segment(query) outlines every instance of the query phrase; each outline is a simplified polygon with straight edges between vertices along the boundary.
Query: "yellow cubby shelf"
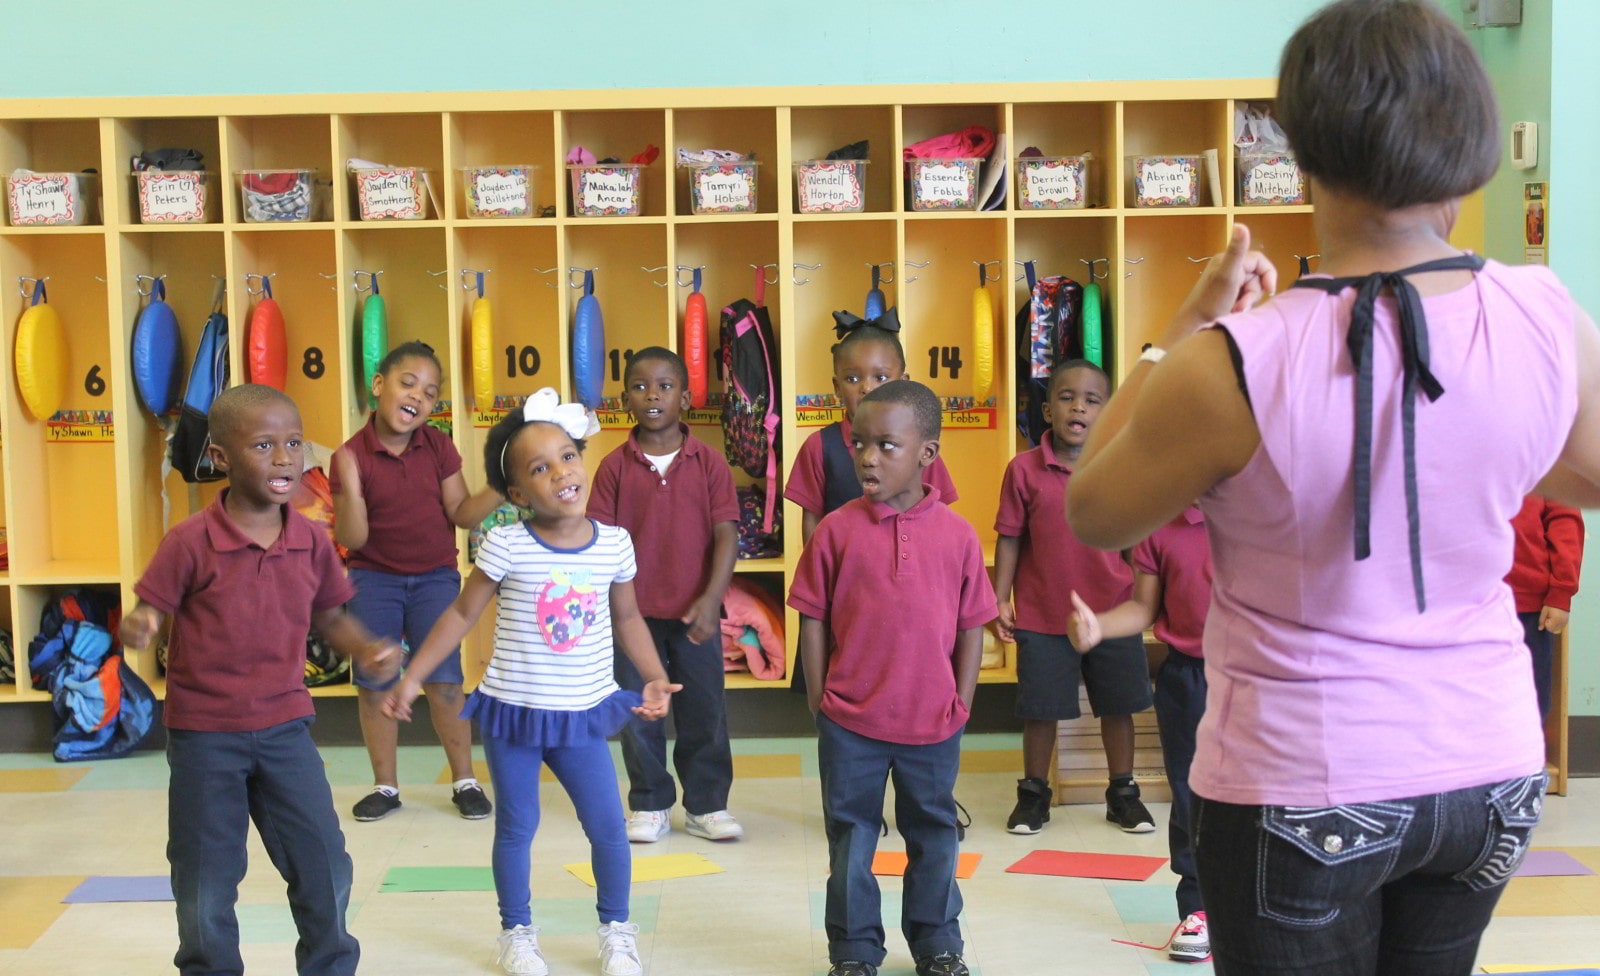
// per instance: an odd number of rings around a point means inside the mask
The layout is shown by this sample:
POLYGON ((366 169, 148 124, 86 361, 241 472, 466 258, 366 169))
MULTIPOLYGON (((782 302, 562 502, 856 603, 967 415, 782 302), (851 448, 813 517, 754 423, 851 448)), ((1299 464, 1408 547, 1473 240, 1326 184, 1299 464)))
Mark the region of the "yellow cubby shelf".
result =
MULTIPOLYGON (((140 303, 133 275, 163 273, 187 345, 193 343, 209 310, 213 275, 227 281, 234 378, 243 376, 244 324, 256 299, 245 292, 244 274, 270 274, 290 332, 290 382, 313 441, 334 448, 364 423, 352 271, 381 271, 392 342, 421 337, 442 356, 449 425, 472 485, 483 483, 482 436, 468 386, 471 293, 460 288, 462 269, 489 270, 485 293, 495 301, 496 394, 523 395, 545 384, 572 392, 569 331, 583 268, 594 268, 607 328, 606 396, 618 394, 625 353, 650 343, 679 349, 685 287, 673 284, 671 268, 702 266, 711 313, 755 290, 751 265, 764 266, 781 367, 783 471, 815 428, 799 426, 795 397, 831 394, 832 311, 861 308, 872 264, 881 265, 888 303, 900 306, 909 374, 948 398, 970 394, 972 261, 999 262, 999 278, 988 285, 995 310, 995 406, 991 425, 947 431, 944 454, 962 494, 955 509, 974 524, 991 565, 1000 472, 1022 446, 1015 432, 1014 321, 1028 300, 1017 262, 1036 260, 1038 272, 1086 280, 1087 262, 1104 260, 1108 369, 1121 376, 1195 282, 1194 259, 1220 251, 1233 221, 1249 222, 1285 276, 1311 240, 1311 207, 1234 207, 1231 132, 1234 99, 1271 99, 1271 80, 1238 80, 830 87, 0 100, 0 169, 99 170, 99 224, 0 228, 0 336, 8 353, 23 306, 16 276, 51 276, 50 296, 69 326, 73 408, 109 409, 115 418, 109 443, 55 443, 9 383, 0 401, 0 524, 9 527, 10 572, 0 582, 16 646, 26 648, 47 593, 75 583, 120 590, 124 602, 164 531, 216 495, 161 476, 162 429, 142 413, 128 381, 128 342, 140 303), (1090 181, 1102 206, 1076 210, 1019 210, 1011 172, 1002 210, 916 213, 907 203, 903 146, 974 123, 1007 135, 1008 151, 1095 155, 1090 181), (128 158, 156 147, 196 147, 217 174, 215 220, 197 224, 141 224, 128 158), (652 142, 663 151, 644 171, 641 216, 596 218, 573 213, 566 151, 579 143, 602 157, 627 158, 652 142), (1223 198, 1210 207, 1133 208, 1128 155, 1217 152, 1223 198), (761 161, 754 213, 691 214, 688 176, 672 165, 678 147, 753 150, 761 161), (244 222, 235 175, 240 169, 311 169, 331 185, 326 220, 284 223, 244 222), (355 157, 431 171, 428 220, 361 220, 345 161, 355 157), (859 213, 799 213, 793 165, 861 140, 869 143, 859 213), (462 168, 531 165, 534 212, 553 206, 555 216, 469 219, 462 168), (96 399, 81 392, 90 369, 106 382, 96 399)), ((799 562, 801 511, 785 502, 784 555, 737 564, 741 577, 784 592, 799 562)), ((485 621, 466 642, 468 683, 481 676, 493 623, 485 621)), ((627 434, 608 429, 592 440, 586 459, 592 467, 627 434)), ((1015 681, 1014 649, 980 676, 984 683, 1015 681)), ((787 689, 788 682, 729 675, 730 689, 787 689)), ((152 653, 134 653, 129 662, 162 694, 152 653)), ((0 702, 42 699, 19 679, 0 702)), ((791 670, 798 619, 786 611, 791 670)), ((720 429, 698 425, 696 434, 720 447, 720 429)), ((344 684, 316 690, 319 697, 353 694, 344 684)))

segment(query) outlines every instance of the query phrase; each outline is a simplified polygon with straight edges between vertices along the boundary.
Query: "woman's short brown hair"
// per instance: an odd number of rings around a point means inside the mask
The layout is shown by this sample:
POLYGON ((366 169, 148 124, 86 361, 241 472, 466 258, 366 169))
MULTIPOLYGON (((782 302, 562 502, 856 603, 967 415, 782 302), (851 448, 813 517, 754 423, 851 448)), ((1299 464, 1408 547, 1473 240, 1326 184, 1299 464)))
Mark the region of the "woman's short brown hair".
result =
POLYGON ((1497 168, 1500 156, 1497 109, 1488 76, 1462 29, 1430 0, 1340 0, 1318 11, 1297 30, 1283 50, 1275 111, 1303 171, 1324 184, 1392 209, 1456 199, 1484 186, 1497 168))

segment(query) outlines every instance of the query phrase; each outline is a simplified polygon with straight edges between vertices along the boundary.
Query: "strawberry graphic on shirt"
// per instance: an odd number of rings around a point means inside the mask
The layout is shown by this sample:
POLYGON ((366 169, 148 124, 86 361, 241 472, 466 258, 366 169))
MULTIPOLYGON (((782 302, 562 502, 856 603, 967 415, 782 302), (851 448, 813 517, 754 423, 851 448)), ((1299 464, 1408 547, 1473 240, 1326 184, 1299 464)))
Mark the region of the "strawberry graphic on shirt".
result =
POLYGON ((556 653, 566 653, 575 648, 588 629, 595 622, 598 593, 596 587, 590 583, 590 570, 571 571, 557 567, 551 571, 550 578, 540 590, 535 609, 539 630, 548 646, 556 653))

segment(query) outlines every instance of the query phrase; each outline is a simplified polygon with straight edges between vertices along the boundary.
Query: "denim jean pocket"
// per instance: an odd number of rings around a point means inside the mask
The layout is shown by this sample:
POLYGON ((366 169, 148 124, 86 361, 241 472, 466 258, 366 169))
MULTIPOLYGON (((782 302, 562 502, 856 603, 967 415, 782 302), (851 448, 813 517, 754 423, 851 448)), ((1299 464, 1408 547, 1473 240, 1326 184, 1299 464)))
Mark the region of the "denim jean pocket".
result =
POLYGON ((1470 867, 1454 876, 1454 880, 1464 883, 1474 891, 1482 891, 1504 884, 1523 862, 1542 811, 1542 799, 1547 781, 1546 773, 1542 772, 1506 781, 1491 787, 1486 798, 1487 830, 1483 851, 1470 867))
POLYGON ((1262 916, 1291 926, 1313 928, 1329 924, 1339 913, 1341 904, 1376 890, 1387 878, 1394 865, 1407 828, 1416 814, 1412 806, 1406 803, 1372 802, 1326 807, 1262 806, 1262 828, 1257 869, 1258 910, 1262 916))

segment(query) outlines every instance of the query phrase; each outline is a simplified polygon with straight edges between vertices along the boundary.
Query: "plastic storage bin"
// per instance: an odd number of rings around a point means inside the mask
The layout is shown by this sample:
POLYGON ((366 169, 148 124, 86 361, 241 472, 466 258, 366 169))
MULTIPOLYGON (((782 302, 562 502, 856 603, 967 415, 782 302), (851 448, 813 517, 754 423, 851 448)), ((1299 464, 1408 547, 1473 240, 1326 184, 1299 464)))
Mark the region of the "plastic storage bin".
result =
POLYGON ((354 198, 359 219, 366 221, 387 220, 420 220, 429 217, 428 172, 420 167, 385 167, 381 168, 356 168, 351 171, 354 183, 354 198))
POLYGON ((863 211, 865 202, 864 185, 865 169, 870 161, 845 159, 836 160, 814 159, 796 162, 794 166, 796 185, 796 202, 799 213, 851 213, 863 211))
POLYGON ((1090 187, 1091 157, 1084 155, 1069 156, 1048 156, 1020 157, 1015 160, 1017 187, 1017 205, 1019 209, 1081 209, 1090 205, 1091 199, 1090 187))
POLYGON ((144 170, 134 172, 140 223, 203 223, 218 221, 218 205, 215 173, 199 170, 144 170))
POLYGON ((240 211, 243 221, 254 223, 279 222, 304 222, 318 219, 321 215, 321 188, 325 181, 319 181, 317 171, 310 169, 268 169, 264 170, 243 170, 235 174, 240 193, 240 211))
POLYGON ((576 216, 604 217, 637 216, 642 213, 642 164, 598 163, 589 165, 568 164, 571 184, 571 213, 576 216))
POLYGON ((462 167, 461 172, 466 214, 470 218, 525 218, 538 216, 534 186, 538 166, 527 164, 507 164, 462 167))
POLYGON ((941 211, 965 211, 976 210, 979 203, 980 175, 982 158, 961 158, 933 159, 915 159, 906 162, 906 190, 910 209, 918 212, 941 211))
POLYGON ((760 162, 756 160, 743 160, 734 162, 702 163, 682 167, 688 170, 691 207, 693 214, 753 213, 758 209, 757 194, 760 162))
POLYGON ((12 226, 80 225, 95 221, 99 178, 93 173, 41 172, 19 172, 6 177, 9 220, 12 226))
POLYGON ((1200 205, 1204 184, 1203 155, 1142 155, 1129 157, 1129 169, 1133 182, 1135 207, 1192 207, 1200 205))
POLYGON ((1306 204, 1308 199, 1305 181, 1294 157, 1289 154, 1251 154, 1238 157, 1236 163, 1238 177, 1237 202, 1241 205, 1254 206, 1306 204))

